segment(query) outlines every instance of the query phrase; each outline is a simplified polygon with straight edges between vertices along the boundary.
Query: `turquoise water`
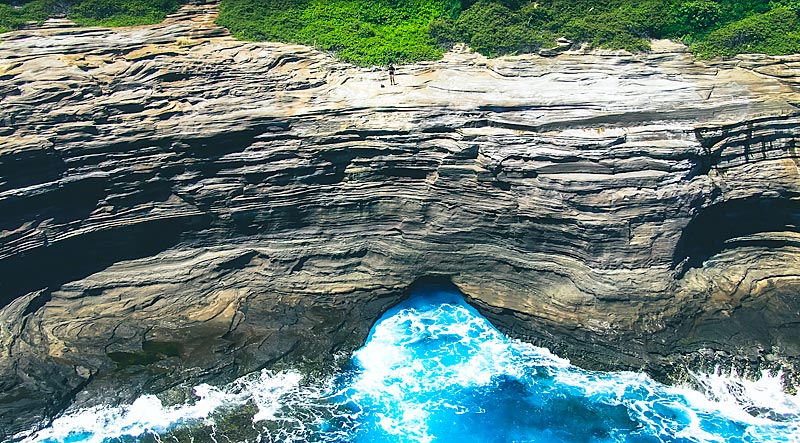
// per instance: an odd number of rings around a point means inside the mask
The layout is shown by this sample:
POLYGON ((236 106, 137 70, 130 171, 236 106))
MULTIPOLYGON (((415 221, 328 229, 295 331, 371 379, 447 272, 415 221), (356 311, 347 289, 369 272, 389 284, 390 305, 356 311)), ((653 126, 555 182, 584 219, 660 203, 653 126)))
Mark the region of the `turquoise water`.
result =
POLYGON ((603 373, 582 370, 542 348, 506 338, 468 304, 454 288, 428 287, 417 290, 410 299, 385 314, 374 327, 365 345, 355 352, 345 370, 327 381, 305 381, 300 373, 261 371, 221 388, 204 385, 193 388, 197 400, 189 404, 166 407, 155 396, 144 396, 132 405, 71 411, 48 428, 27 439, 32 442, 106 442, 122 438, 128 441, 189 441, 187 435, 214 435, 211 441, 294 442, 438 442, 442 443, 549 442, 800 442, 800 396, 787 395, 781 391, 780 375, 764 374, 759 381, 748 381, 731 374, 696 374, 696 384, 703 387, 702 392, 684 387, 671 387, 659 384, 643 374, 628 372, 603 373), (240 414, 253 410, 241 432, 219 429, 227 414, 240 414), (195 434, 180 434, 180 428, 192 428, 195 434))

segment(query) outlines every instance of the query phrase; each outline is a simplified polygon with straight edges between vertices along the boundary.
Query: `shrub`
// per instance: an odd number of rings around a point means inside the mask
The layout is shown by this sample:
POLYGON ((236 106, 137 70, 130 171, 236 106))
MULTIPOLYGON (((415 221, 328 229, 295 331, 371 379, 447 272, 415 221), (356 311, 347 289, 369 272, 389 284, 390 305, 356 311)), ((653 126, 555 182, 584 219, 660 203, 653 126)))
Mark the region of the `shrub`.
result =
POLYGON ((478 2, 462 13, 454 25, 454 35, 458 36, 472 48, 482 54, 491 57, 506 54, 535 51, 544 46, 553 46, 554 38, 550 32, 528 26, 523 15, 513 11, 503 4, 484 0, 478 2))
POLYGON ((82 25, 117 26, 129 26, 162 22, 168 13, 174 12, 179 6, 178 0, 84 0, 72 7, 69 13, 69 18, 82 25))
POLYGON ((535 2, 531 2, 523 6, 519 11, 519 19, 523 22, 526 27, 535 28, 542 28, 547 26, 553 19, 553 12, 549 9, 535 2))
POLYGON ((162 21, 167 14, 175 11, 180 4, 180 0, 38 0, 14 2, 3 0, 0 4, 0 29, 5 31, 17 29, 28 22, 42 22, 48 18, 56 16, 68 16, 78 24, 86 25, 123 26, 156 23, 162 21), (10 3, 20 3, 15 6, 10 3))
POLYGON ((21 18, 19 13, 13 6, 5 4, 0 4, 0 33, 10 31, 17 28, 25 22, 21 18))
POLYGON ((642 22, 641 17, 636 14, 637 10, 630 8, 619 8, 595 15, 589 15, 571 20, 562 27, 563 34, 572 40, 588 42, 593 46, 611 49, 623 49, 631 51, 641 51, 649 49, 649 44, 646 39, 647 35, 647 23, 642 22))
POLYGON ((693 45, 692 50, 699 56, 705 58, 717 56, 731 56, 741 53, 763 53, 774 55, 800 52, 800 21, 795 10, 788 8, 778 8, 767 13, 754 15, 723 27, 710 33, 706 39, 693 45))
POLYGON ((312 45, 335 53, 340 59, 360 65, 384 65, 390 63, 403 63, 440 58, 443 52, 431 30, 442 29, 432 23, 444 24, 460 10, 460 2, 455 0, 278 0, 274 1, 242 0, 224 0, 221 4, 220 14, 217 23, 230 29, 236 37, 251 40, 273 40, 312 45))
POLYGON ((702 31, 718 24, 721 16, 721 6, 714 1, 708 0, 700 0, 698 1, 692 1, 681 4, 678 10, 678 16, 681 21, 689 30, 702 31))
POLYGON ((455 23, 453 19, 449 17, 439 17, 431 22, 429 26, 429 33, 440 48, 447 49, 451 48, 454 43, 461 42, 463 40, 457 31, 455 23))
POLYGON ((67 6, 54 0, 35 0, 16 7, 9 2, 5 3, 0 3, 0 32, 5 32, 16 29, 28 22, 42 22, 59 11, 63 11, 67 6))
MULTIPOLYGON (((674 38, 689 43, 693 51, 701 57, 728 56, 743 52, 761 52, 776 54, 799 52, 800 0, 496 0, 222 0, 218 23, 230 29, 237 38, 249 40, 267 40, 309 44, 336 53, 340 59, 363 65, 411 62, 439 58, 444 50, 460 40, 488 56, 534 51, 552 44, 555 36, 563 36, 598 47, 636 51, 648 49, 648 38, 674 38)), ((49 17, 67 15, 80 24, 116 26, 159 22, 184 0, 0 0, 0 32, 16 29, 30 21, 40 22, 49 17)))
POLYGON ((771 8, 771 2, 767 0, 717 0, 721 7, 720 23, 724 25, 733 22, 738 21, 753 15, 767 13, 771 8))

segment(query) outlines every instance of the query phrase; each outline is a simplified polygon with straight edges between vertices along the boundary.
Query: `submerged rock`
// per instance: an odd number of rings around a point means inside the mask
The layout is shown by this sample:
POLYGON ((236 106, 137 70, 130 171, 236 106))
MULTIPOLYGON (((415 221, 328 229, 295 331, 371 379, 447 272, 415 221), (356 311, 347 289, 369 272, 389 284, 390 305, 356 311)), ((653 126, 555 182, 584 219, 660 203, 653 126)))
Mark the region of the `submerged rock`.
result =
POLYGON ((499 329, 552 349, 586 367, 642 368, 663 378, 687 365, 736 364, 750 369, 779 366, 795 376, 800 348, 800 271, 798 123, 798 57, 752 57, 718 65, 699 62, 674 45, 659 44, 651 54, 564 52, 555 57, 522 56, 488 60, 474 54, 448 54, 443 61, 399 67, 396 86, 390 86, 383 70, 352 68, 305 46, 235 41, 213 23, 214 7, 187 8, 161 25, 123 29, 57 28, 4 33, 0 52, 0 305, 0 435, 9 437, 58 412, 71 400, 92 402, 83 390, 125 400, 187 381, 220 381, 280 362, 318 362, 362 344, 375 319, 405 296, 412 282, 430 276, 452 280, 499 329))

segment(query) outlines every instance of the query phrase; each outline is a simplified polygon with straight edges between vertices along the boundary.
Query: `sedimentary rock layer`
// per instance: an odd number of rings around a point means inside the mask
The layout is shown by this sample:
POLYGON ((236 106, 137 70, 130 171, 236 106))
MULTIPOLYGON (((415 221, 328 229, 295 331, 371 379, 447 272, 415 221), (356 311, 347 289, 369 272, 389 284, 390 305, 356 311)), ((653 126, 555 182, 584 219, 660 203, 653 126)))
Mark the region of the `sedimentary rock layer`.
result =
POLYGON ((799 58, 744 57, 726 64, 698 63, 678 45, 658 41, 647 55, 570 51, 553 58, 524 56, 487 60, 473 54, 450 53, 441 61, 398 68, 398 86, 390 86, 382 70, 352 68, 308 47, 235 41, 213 25, 213 7, 187 8, 161 25, 116 30, 57 27, 4 34, 0 46, 0 385, 0 435, 9 437, 58 412, 82 390, 119 397, 163 390, 183 381, 222 380, 280 362, 319 362, 362 343, 374 319, 403 297, 414 280, 430 276, 452 280, 498 327, 593 367, 642 368, 665 377, 687 362, 734 360, 792 368, 800 355, 800 222, 797 93, 799 58), (117 389, 122 378, 131 389, 117 389))

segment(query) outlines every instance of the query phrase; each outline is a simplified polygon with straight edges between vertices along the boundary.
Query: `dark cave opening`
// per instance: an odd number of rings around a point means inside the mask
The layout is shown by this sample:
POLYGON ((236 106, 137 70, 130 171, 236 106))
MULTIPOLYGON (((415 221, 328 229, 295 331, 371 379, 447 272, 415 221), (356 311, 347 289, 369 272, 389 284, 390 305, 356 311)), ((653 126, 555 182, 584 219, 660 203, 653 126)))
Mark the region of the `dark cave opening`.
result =
POLYGON ((154 255, 178 243, 185 232, 207 225, 205 217, 190 216, 148 221, 123 227, 102 230, 66 238, 10 257, 0 261, 0 307, 4 307, 21 295, 41 289, 55 290, 65 283, 87 277, 120 261, 135 259, 154 255))
POLYGON ((779 233, 800 233, 800 201, 789 198, 773 198, 751 197, 722 202, 700 210, 684 229, 673 254, 672 266, 677 272, 680 279, 689 269, 701 267, 706 260, 726 249, 750 246, 776 248, 793 245, 800 246, 800 241, 784 236, 773 235, 779 233))

